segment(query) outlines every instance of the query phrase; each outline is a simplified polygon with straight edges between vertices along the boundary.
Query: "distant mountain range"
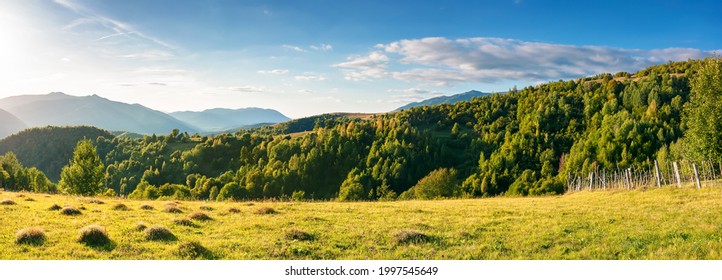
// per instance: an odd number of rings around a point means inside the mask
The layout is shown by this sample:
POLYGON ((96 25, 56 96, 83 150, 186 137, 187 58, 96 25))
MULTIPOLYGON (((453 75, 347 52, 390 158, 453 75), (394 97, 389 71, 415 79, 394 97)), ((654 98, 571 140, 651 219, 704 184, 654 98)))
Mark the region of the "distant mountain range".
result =
POLYGON ((457 102, 468 101, 475 97, 479 97, 491 95, 491 93, 486 93, 474 90, 463 93, 454 95, 446 96, 441 96, 432 98, 417 102, 413 102, 403 106, 396 109, 396 111, 403 110, 415 107, 426 106, 430 106, 442 104, 453 104, 457 102))
POLYGON ((28 127, 18 118, 12 114, 4 110, 0 109, 0 139, 10 135, 16 132, 28 127))
POLYGON ((113 101, 95 95, 78 97, 56 92, 44 95, 26 95, 14 96, 0 99, 0 139, 29 127, 60 126, 78 126, 83 125, 92 126, 111 131, 123 131, 144 134, 168 134, 174 129, 191 133, 218 132, 237 127, 245 127, 260 123, 276 123, 290 119, 275 110, 257 108, 235 109, 213 109, 200 112, 177 112, 168 114, 136 104, 130 104, 113 101))
POLYGON ((217 132, 252 126, 257 124, 278 123, 290 120, 291 119, 277 111, 270 109, 255 108, 231 109, 216 108, 202 111, 201 112, 185 111, 169 113, 177 119, 194 126, 200 128, 204 131, 209 132, 217 132))

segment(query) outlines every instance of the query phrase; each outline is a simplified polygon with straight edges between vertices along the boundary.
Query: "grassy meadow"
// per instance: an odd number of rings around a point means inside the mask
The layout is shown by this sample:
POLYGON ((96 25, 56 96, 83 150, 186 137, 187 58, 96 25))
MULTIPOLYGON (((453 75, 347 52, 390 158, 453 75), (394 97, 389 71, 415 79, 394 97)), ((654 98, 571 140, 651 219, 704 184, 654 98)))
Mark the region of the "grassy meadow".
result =
POLYGON ((140 201, 110 198, 93 198, 0 191, 0 259, 342 259, 722 259, 722 188, 666 189, 582 192, 560 196, 421 201, 373 202, 342 203, 338 202, 260 202, 140 201), (96 224, 104 229, 109 240, 98 244, 79 242, 82 228, 96 224), (18 241, 18 231, 36 232, 38 227, 44 237, 33 242, 18 241), (156 240, 147 236, 153 226, 163 226, 172 234, 156 240), (82 212, 76 215, 63 215, 60 208, 71 206, 82 212), (176 208, 182 212, 166 212, 167 207, 176 208))

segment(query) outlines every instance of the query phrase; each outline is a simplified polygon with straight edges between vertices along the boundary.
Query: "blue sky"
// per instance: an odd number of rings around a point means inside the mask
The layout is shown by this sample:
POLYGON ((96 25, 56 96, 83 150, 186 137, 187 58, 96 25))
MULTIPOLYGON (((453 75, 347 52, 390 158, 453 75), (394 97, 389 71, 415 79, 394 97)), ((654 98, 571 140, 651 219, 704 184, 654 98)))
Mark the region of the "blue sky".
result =
POLYGON ((493 1, 247 1, 55 0, 17 0, 0 2, 0 33, 6 38, 0 49, 1 66, 0 97, 61 91, 73 95, 96 94, 114 100, 140 104, 166 112, 215 108, 263 107, 276 109, 293 118, 328 112, 385 112, 412 101, 473 90, 504 91, 515 85, 521 87, 554 80, 575 78, 602 72, 635 71, 653 64, 704 57, 722 49, 722 4, 718 1, 541 1, 525 0, 493 1))

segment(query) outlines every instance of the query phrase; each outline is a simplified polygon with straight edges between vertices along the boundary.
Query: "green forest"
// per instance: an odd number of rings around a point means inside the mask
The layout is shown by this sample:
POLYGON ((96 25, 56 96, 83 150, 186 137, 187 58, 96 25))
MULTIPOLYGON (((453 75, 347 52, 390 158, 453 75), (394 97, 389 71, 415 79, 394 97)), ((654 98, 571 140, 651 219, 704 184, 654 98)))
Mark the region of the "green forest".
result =
POLYGON ((561 194, 569 174, 632 167, 650 167, 655 159, 721 160, 722 156, 722 101, 722 59, 713 57, 652 66, 636 73, 607 73, 575 80, 551 82, 452 104, 419 107, 361 118, 350 115, 325 115, 214 136, 191 135, 175 130, 166 135, 148 135, 141 138, 116 137, 111 133, 90 127, 46 127, 27 130, 0 141, 0 187, 9 190, 73 193, 79 189, 68 185, 92 170, 100 170, 100 175, 92 174, 77 182, 93 181, 93 187, 76 193, 118 195, 141 199, 238 200, 263 199, 380 200, 561 194))

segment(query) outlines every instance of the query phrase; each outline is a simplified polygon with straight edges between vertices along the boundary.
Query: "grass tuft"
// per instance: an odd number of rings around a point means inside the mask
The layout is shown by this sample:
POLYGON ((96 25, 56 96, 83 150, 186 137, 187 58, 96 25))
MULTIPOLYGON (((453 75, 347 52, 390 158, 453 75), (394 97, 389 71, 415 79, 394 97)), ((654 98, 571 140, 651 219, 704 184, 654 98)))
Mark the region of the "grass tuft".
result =
POLYGON ((142 204, 141 206, 140 204, 140 209, 145 210, 154 210, 154 207, 148 204, 142 204))
POLYGON ((173 222, 174 223, 178 225, 184 226, 195 227, 196 225, 190 219, 186 218, 177 218, 179 219, 174 219, 173 222))
POLYGON ((31 197, 28 197, 23 200, 31 202, 37 201, 35 199, 31 197))
POLYGON ((93 198, 93 199, 88 200, 87 202, 93 204, 102 204, 106 203, 98 199, 93 198))
POLYGON ((233 207, 232 207, 228 209, 228 212, 231 213, 240 213, 241 211, 240 209, 233 207))
POLYGON ((145 239, 151 241, 171 241, 176 240, 176 238, 174 234, 167 228, 163 226, 153 226, 148 228, 144 231, 145 235, 145 239))
POLYGON ((397 244, 408 244, 410 243, 415 244, 428 242, 432 239, 427 235, 416 231, 410 230, 404 230, 399 232, 394 235, 394 239, 397 244))
POLYGON ((74 216, 75 215, 79 215, 83 213, 80 210, 70 206, 68 206, 61 209, 60 213, 64 215, 74 216))
POLYGON ((56 211, 62 209, 62 207, 57 204, 54 204, 47 209, 51 211, 56 211))
POLYGON ((14 205, 16 204, 13 200, 9 199, 5 199, 1 201, 0 200, 0 205, 14 205))
POLYGON ((194 241, 184 242, 179 245, 175 250, 175 254, 179 257, 183 259, 189 259, 193 260, 198 259, 212 259, 212 255, 210 251, 199 243, 194 241))
POLYGON ((111 242, 105 229, 98 225, 90 225, 85 227, 80 230, 80 235, 78 239, 78 242, 82 243, 88 246, 94 247, 98 247, 103 246, 111 242))
POLYGON ((269 207, 261 207, 254 212, 257 214, 263 214, 261 215, 269 214, 273 214, 277 213, 273 208, 269 207))
POLYGON ((312 241, 316 238, 312 234, 296 229, 291 229, 287 231, 286 230, 285 237, 286 239, 291 240, 308 241, 312 241))
POLYGON ((39 245, 43 244, 46 239, 45 233, 42 228, 35 227, 26 228, 21 230, 16 233, 15 243, 18 244, 39 245))
POLYGON ((144 231, 147 227, 147 225, 143 222, 138 222, 137 224, 136 222, 135 230, 138 231, 144 231))
POLYGON ((204 221, 214 220, 211 217, 206 214, 202 212, 192 212, 188 217, 193 220, 204 221))
POLYGON ((183 212, 179 207, 170 205, 166 205, 165 209, 162 211, 169 213, 183 213, 183 212))
POLYGON ((112 209, 114 210, 118 210, 123 211, 129 210, 129 209, 125 204, 121 203, 116 203, 118 204, 113 205, 112 209))
POLYGON ((213 207, 205 205, 201 205, 199 209, 201 210, 208 211, 213 211, 214 209, 213 207))

